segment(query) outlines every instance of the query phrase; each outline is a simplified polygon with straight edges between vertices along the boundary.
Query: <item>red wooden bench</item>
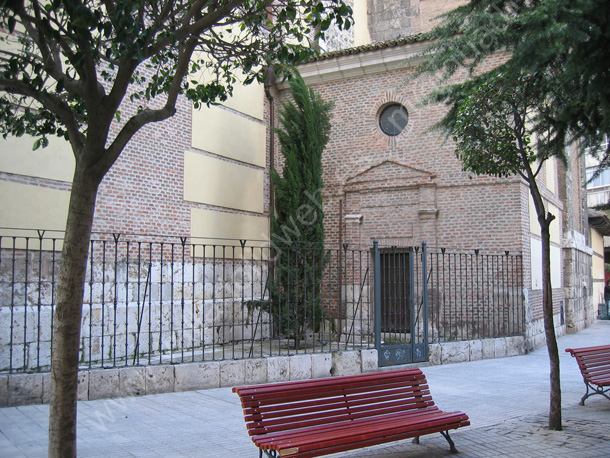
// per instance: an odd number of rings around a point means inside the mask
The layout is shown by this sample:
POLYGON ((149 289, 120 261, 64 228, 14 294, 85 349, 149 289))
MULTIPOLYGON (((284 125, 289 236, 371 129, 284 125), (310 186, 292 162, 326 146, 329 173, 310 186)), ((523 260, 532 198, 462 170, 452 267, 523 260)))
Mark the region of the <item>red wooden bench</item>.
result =
POLYGON ((576 358, 578 364, 586 386, 586 392, 580 401, 580 405, 584 405, 584 401, 589 397, 596 394, 600 394, 610 400, 608 393, 610 390, 610 345, 587 347, 564 350, 570 353, 576 358))
POLYGON ((443 412, 436 407, 430 393, 425 376, 420 369, 412 368, 403 370, 301 381, 232 388, 240 397, 249 434, 259 450, 259 458, 265 453, 268 457, 314 457, 409 438, 418 443, 419 436, 439 432, 447 439, 452 453, 458 453, 448 431, 470 425, 469 417, 461 412, 443 412))

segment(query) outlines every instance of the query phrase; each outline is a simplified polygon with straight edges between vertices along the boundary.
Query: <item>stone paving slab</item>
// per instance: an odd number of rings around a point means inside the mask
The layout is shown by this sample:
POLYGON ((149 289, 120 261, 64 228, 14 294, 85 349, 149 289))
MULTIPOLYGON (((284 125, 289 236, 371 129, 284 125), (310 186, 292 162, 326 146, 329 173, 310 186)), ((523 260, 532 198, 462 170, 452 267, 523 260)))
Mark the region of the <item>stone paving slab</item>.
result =
MULTIPOLYGON (((589 397, 584 407, 577 404, 585 390, 576 362, 564 348, 610 344, 610 321, 596 321, 593 325, 577 334, 560 337, 563 419, 564 431, 548 431, 549 381, 548 357, 546 348, 541 348, 527 355, 488 360, 423 367, 436 403, 443 411, 460 410, 469 414, 471 425, 451 433, 462 458, 547 458, 610 458, 610 401, 600 396, 589 397)), ((238 397, 228 387, 205 390, 79 402, 78 433, 78 457, 152 457, 257 458, 258 452, 247 434, 238 397)), ((47 455, 48 406, 43 405, 0 408, 0 458, 41 458, 47 455)), ((408 440, 327 456, 334 458, 427 458, 457 456, 449 453, 448 444, 440 434, 423 436, 419 446, 408 440)))

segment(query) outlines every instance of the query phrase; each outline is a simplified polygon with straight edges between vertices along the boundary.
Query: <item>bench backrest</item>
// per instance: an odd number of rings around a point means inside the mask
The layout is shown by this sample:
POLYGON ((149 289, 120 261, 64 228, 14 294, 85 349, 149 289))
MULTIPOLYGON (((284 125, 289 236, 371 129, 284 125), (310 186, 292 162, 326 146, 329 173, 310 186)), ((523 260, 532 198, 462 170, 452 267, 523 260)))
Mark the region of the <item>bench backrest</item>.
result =
POLYGON ((240 396, 249 435, 256 435, 339 422, 417 409, 428 408, 434 406, 424 374, 417 368, 403 370, 303 381, 232 388, 240 396))
POLYGON ((610 383, 610 344, 603 346, 589 347, 570 349, 566 349, 566 352, 570 352, 576 359, 583 376, 587 381, 599 384, 601 380, 610 383))

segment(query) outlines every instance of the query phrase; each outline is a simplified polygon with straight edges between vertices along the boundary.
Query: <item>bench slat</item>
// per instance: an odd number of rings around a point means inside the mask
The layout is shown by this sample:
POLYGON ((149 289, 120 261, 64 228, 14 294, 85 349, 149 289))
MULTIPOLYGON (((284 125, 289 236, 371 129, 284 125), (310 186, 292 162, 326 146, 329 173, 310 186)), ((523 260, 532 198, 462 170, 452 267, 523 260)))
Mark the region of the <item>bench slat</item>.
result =
POLYGON ((406 414, 410 412, 416 413, 423 409, 436 406, 421 405, 416 409, 402 405, 389 407, 382 407, 372 410, 359 411, 350 409, 348 413, 344 409, 331 412, 320 412, 310 415, 284 418, 273 421, 268 421, 254 422, 248 425, 249 433, 255 435, 265 433, 274 433, 287 430, 293 430, 296 428, 305 428, 319 425, 323 425, 366 418, 376 418, 381 416, 400 412, 406 414))
POLYGON ((373 389, 370 387, 366 388, 362 387, 357 390, 347 390, 335 389, 326 391, 322 394, 308 393, 296 394, 290 397, 285 397, 279 396, 275 398, 267 397, 261 399, 255 396, 249 397, 242 400, 242 405, 244 409, 252 408, 262 412, 277 410, 283 406, 294 405, 295 409, 299 405, 305 407, 309 405, 322 405, 335 403, 339 399, 344 399, 349 398, 353 403, 364 401, 371 398, 377 398, 381 399, 386 397, 423 396, 429 395, 428 385, 410 386, 403 384, 396 386, 386 386, 376 385, 373 389))
POLYGON ((351 422, 340 425, 334 425, 329 428, 316 428, 272 438, 263 438, 259 441, 255 437, 255 443, 264 449, 274 449, 278 450, 296 448, 300 457, 304 453, 323 449, 328 451, 324 453, 332 453, 328 449, 333 447, 365 441, 373 441, 383 439, 379 443, 386 442, 389 435, 395 440, 402 438, 415 437, 421 434, 428 434, 430 429, 434 429, 433 433, 468 425, 469 422, 466 415, 461 413, 446 413, 436 410, 432 412, 422 412, 415 418, 411 415, 406 423, 404 417, 397 415, 364 422, 351 422))

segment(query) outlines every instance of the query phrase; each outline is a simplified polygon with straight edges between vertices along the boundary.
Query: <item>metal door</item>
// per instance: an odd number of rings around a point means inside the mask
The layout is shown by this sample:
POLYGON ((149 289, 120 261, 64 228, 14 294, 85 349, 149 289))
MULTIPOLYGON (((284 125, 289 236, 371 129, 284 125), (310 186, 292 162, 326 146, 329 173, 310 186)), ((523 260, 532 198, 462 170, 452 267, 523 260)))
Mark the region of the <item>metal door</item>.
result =
POLYGON ((387 366, 428 361, 427 320, 427 289, 425 288, 426 254, 425 244, 420 247, 400 247, 380 248, 377 241, 374 241, 374 283, 376 347, 378 351, 379 366, 387 366))

